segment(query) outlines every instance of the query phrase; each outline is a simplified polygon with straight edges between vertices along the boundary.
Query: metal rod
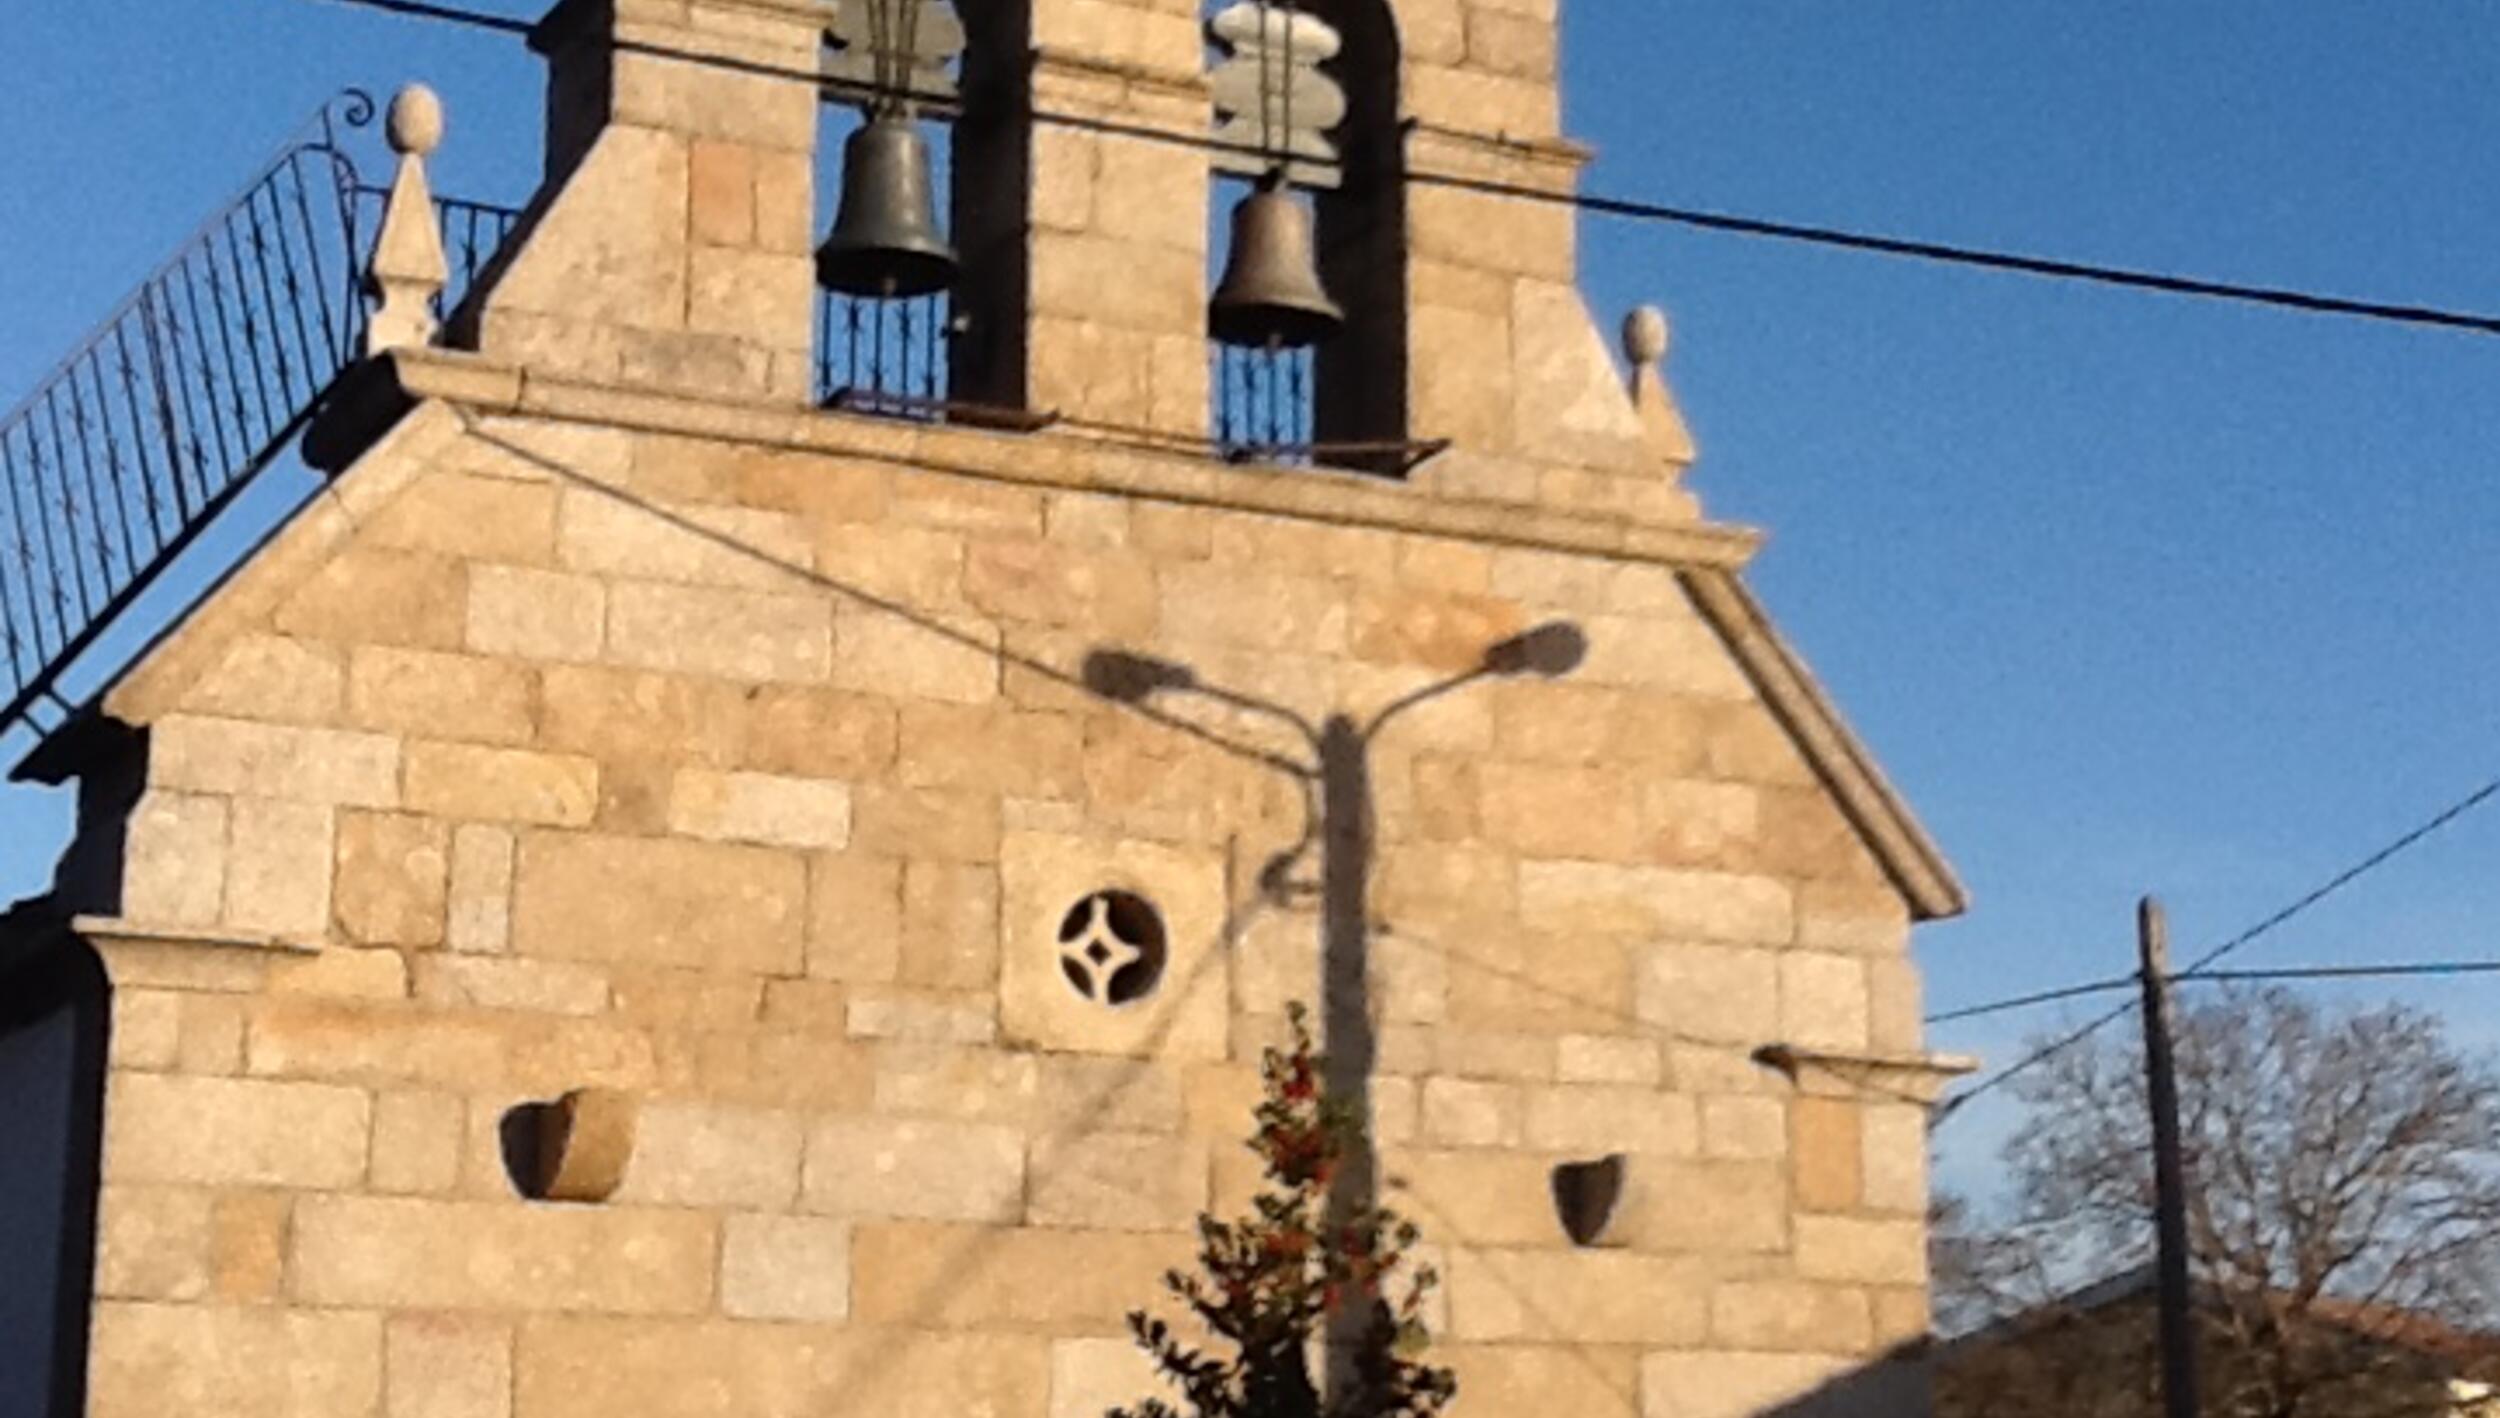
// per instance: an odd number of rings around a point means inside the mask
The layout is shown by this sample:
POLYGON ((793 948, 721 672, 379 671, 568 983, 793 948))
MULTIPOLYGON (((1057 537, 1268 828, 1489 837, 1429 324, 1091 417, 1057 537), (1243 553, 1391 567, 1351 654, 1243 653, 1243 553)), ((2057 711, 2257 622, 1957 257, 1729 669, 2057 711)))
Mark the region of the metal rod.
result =
POLYGON ((252 442, 249 406, 243 367, 236 354, 233 316, 227 307, 225 282, 216 265, 215 244, 203 245, 202 260, 206 268, 212 307, 216 310, 220 346, 228 376, 228 389, 235 434, 241 447, 248 449, 252 442))
MULTIPOLYGON (((31 469, 30 484, 37 536, 43 551, 42 560, 58 627, 63 637, 67 639, 70 608, 64 585, 64 568, 53 538, 53 519, 45 507, 41 468, 39 464, 31 469)), ((85 612, 82 587, 80 613, 85 612)), ((75 584, 74 575, 69 582, 75 584)))
MULTIPOLYGON (((299 155, 298 161, 288 164, 287 170, 294 178, 296 208, 302 224, 308 263, 315 295, 320 307, 319 325, 329 337, 333 367, 344 367, 351 355, 346 343, 347 331, 341 329, 334 310, 328 274, 321 258, 321 242, 311 214, 311 206, 303 171, 303 158, 299 155)), ((343 240, 350 244, 346 264, 352 265, 355 258, 353 248, 356 226, 352 208, 342 207, 340 228, 343 240)), ((360 310, 362 302, 349 300, 350 310, 360 310)))
POLYGON ((243 266, 243 249, 249 242, 232 228, 241 208, 229 213, 226 252, 233 277, 233 296, 239 323, 231 326, 239 336, 245 360, 242 367, 250 371, 253 396, 261 415, 261 437, 253 438, 246 419, 247 442, 266 442, 266 435, 274 430, 278 423, 269 394, 268 382, 260 355, 258 332, 259 324, 253 312, 250 282, 243 266))
MULTIPOLYGON (((250 222, 247 240, 260 282, 261 308, 266 316, 269 354, 276 367, 275 376, 281 405, 291 407, 296 398, 285 339, 283 313, 278 296, 281 283, 272 276, 268 249, 269 239, 260 214, 258 200, 260 193, 247 194, 244 211, 250 222)), ((247 323, 246 337, 249 344, 253 326, 247 323)), ((301 333, 301 316, 298 312, 294 317, 301 333)))
MULTIPOLYGON (((300 369, 305 382, 304 397, 318 393, 319 383, 313 372, 317 348, 313 332, 326 326, 326 315, 308 323, 303 296, 303 270, 297 259, 290 238, 286 212, 282 203, 283 181, 274 180, 267 191, 278 254, 279 283, 287 296, 286 307, 296 330, 300 369)), ((316 293, 326 300, 320 281, 315 281, 316 293)))
MULTIPOLYGON (((97 480, 92 465, 82 458, 76 466, 56 448, 48 460, 32 417, 18 425, 38 474, 47 460, 54 468, 63 492, 65 516, 69 517, 65 535, 74 556, 82 550, 77 544, 79 532, 71 490, 72 475, 80 476, 90 508, 88 529, 94 541, 96 577, 108 595, 112 579, 108 519, 119 496, 108 497, 105 484, 97 480)), ((119 480, 115 477, 112 482, 117 495, 119 480)))
MULTIPOLYGON (((27 628, 39 660, 45 652, 43 633, 42 609, 45 598, 37 577, 35 552, 19 478, 7 475, 6 480, 10 503, 11 525, 16 537, 17 561, 28 604, 27 628)), ((0 474, 5 474, 9 460, 9 450, 5 438, 0 438, 0 474)), ((54 609, 57 616, 59 608, 56 599, 54 609)))
POLYGON ((139 307, 142 329, 142 346, 146 350, 158 429, 163 439, 166 469, 174 487, 177 502, 187 517, 191 490, 186 482, 179 430, 173 416, 168 387, 168 368, 155 315, 155 301, 144 297, 139 307))

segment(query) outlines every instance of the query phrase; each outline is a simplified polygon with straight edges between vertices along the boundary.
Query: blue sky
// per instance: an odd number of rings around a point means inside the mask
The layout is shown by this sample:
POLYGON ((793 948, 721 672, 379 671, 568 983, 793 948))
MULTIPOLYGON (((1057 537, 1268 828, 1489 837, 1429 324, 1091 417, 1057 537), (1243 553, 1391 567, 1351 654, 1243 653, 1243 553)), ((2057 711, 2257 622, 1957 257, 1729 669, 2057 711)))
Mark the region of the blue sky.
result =
MULTIPOLYGON (((2500 598, 2500 340, 2277 313, 1600 220, 1588 224, 1588 291, 1607 319, 1642 299, 1665 303, 1678 328, 1672 374, 1705 450, 1694 479, 1714 513, 1771 529, 1758 587, 1968 877, 1978 909, 1920 937, 1934 1003, 1943 1007, 2125 969, 2136 894, 2164 893, 2185 955, 2250 923, 2499 771, 2500 674, 2484 609, 2500 598)), ((1565 6, 1572 129, 1600 150, 1591 188, 1689 205, 2393 300, 2500 311, 2499 7, 2451 1, 2184 6, 2145 0, 1580 0, 1565 6)), ((127 0, 12 15, 0 120, 0 398, 25 389, 336 86, 426 79, 446 94, 453 130, 435 171, 441 191, 517 202, 535 178, 539 71, 514 41, 300 0, 127 0)), ((2500 807, 2476 816, 2249 954, 2251 964, 2486 956, 2500 907, 2500 807)), ((0 900, 38 887, 67 820, 62 801, 14 789, 0 799, 0 900)), ((1981 1107, 1944 1133, 1946 1176, 1982 1188, 2006 1111, 1981 1107)), ((2006 1059, 2055 1013, 1939 1031, 1937 1044, 2006 1059)), ((2492 988, 2465 981, 2416 995, 2491 1044, 2492 988)))

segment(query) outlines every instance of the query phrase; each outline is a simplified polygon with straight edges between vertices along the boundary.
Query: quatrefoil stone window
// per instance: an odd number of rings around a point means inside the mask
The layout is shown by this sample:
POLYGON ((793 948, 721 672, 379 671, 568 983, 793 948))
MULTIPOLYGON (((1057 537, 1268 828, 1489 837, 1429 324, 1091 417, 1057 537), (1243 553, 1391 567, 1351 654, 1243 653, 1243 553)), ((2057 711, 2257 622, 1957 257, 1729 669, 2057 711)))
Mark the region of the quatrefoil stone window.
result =
POLYGON ((1067 911, 1057 931, 1061 971, 1070 986, 1083 998, 1115 1009, 1148 998, 1160 984, 1168 959, 1168 940, 1162 917, 1146 899, 1128 891, 1103 890, 1083 898, 1067 911))

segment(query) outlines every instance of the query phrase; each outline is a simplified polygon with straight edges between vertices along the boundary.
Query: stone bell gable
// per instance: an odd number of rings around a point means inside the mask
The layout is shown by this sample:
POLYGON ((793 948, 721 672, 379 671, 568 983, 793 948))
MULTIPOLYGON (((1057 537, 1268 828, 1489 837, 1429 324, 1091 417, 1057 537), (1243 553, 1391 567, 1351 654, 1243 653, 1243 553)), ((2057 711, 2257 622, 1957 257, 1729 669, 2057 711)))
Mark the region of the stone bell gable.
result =
MULTIPOLYGON (((1116 129, 1209 120, 1204 14, 1184 0, 967 5, 952 222, 968 322, 945 408, 821 407, 810 391, 816 94, 768 71, 818 63, 826 10, 782 0, 566 0, 535 41, 552 66, 549 184, 438 346, 412 317, 330 402, 308 445, 328 485, 119 682, 41 766, 85 781, 87 808, 57 896, 114 981, 88 1411, 263 1418, 624 1418, 701 1413, 1079 1418, 1153 1391, 1123 1324, 1192 1253, 1196 1217, 1245 1204, 1258 1058, 1304 1001, 1358 1057, 1383 1166, 1449 1280, 1433 1325, 1468 1412, 1654 1417, 1921 1410, 1911 1344, 1926 1333, 1924 1107, 1954 1065, 1924 1052, 1910 926, 1963 909, 1960 886, 1743 583, 1758 536, 1705 520, 1680 482, 1694 448, 1663 377, 1664 321, 1631 321, 1627 380, 1574 291, 1569 212, 1439 188, 1364 189, 1378 161, 1567 186, 1581 159, 1556 135, 1551 6, 1477 0, 1324 7, 1353 52, 1387 56, 1400 123, 1347 142, 1346 187, 1309 197, 1321 239, 1397 241, 1384 277, 1320 257, 1365 372, 1314 355, 1320 402, 1386 376, 1404 475, 1307 459, 1220 457, 1206 335, 1210 154, 1116 129), (1612 1158, 1621 1191, 1583 1207, 1557 1170, 1612 1158), (1072 136, 1023 111, 1119 119, 1072 136)), ((402 232, 374 285, 404 313, 433 253, 402 232)), ((414 163, 441 126, 409 124, 414 163)))

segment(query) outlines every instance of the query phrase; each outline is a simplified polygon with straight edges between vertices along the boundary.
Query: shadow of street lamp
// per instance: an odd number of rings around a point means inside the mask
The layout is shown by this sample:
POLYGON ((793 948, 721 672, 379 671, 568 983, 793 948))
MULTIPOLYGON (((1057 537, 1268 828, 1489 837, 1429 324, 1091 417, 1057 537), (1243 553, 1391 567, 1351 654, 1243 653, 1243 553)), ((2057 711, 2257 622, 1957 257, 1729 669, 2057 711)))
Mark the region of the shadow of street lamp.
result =
POLYGON ((1489 676, 1515 676, 1529 674, 1551 679, 1560 678, 1574 672, 1584 663, 1590 645, 1584 631, 1575 623, 1561 621, 1547 623, 1490 647, 1481 658, 1480 673, 1489 676))
MULTIPOLYGON (((1368 1123, 1378 1044, 1369 999, 1369 890, 1376 848, 1375 806, 1370 761, 1372 742, 1396 720, 1423 705, 1483 681, 1532 677, 1559 680, 1585 662, 1590 642, 1577 624, 1555 620, 1489 646, 1470 670, 1409 692, 1362 721, 1338 712, 1317 725, 1292 708, 1207 683, 1189 666, 1117 648, 1098 648, 1085 659, 1081 678, 1089 691, 1111 702, 1140 708, 1159 695, 1191 696, 1284 723, 1292 728, 1312 754, 1310 763, 1272 762, 1305 783, 1316 776, 1322 789, 1313 830, 1260 873, 1261 889, 1279 897, 1284 878, 1315 837, 1321 847, 1322 1001, 1329 1092, 1368 1123)), ((1378 1201, 1378 1164, 1367 1124, 1331 1187, 1329 1225, 1338 1228, 1378 1201)), ((1346 1393, 1370 1317, 1349 1306, 1331 1319, 1329 1393, 1346 1393)))

